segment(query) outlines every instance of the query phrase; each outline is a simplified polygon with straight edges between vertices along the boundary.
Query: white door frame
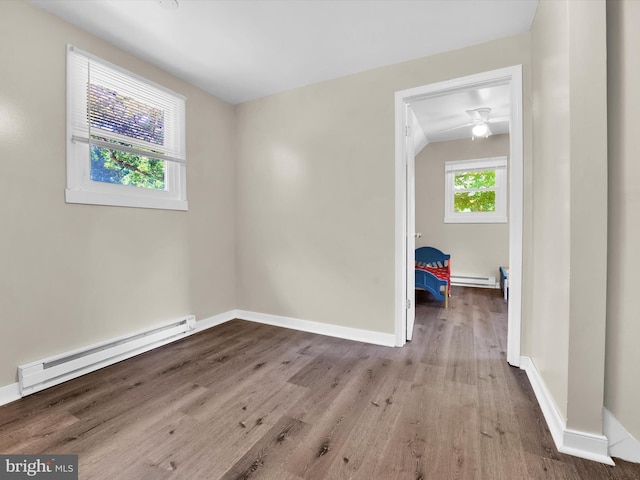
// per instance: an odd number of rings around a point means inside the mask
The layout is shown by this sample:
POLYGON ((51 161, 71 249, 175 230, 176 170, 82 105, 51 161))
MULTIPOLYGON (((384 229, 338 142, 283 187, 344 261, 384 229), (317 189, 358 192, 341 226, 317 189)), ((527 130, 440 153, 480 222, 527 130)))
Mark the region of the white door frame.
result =
MULTIPOLYGON (((416 117, 410 104, 404 103, 405 112, 404 113, 405 124, 411 126, 405 130, 405 161, 406 169, 405 173, 406 183, 406 223, 405 230, 409 233, 405 238, 405 248, 407 253, 415 250, 415 155, 416 150, 415 146, 413 133, 414 127, 417 123, 416 117)), ((415 318, 415 297, 408 296, 409 301, 405 309, 406 321, 406 340, 412 340, 415 318)), ((406 273, 405 281, 407 293, 415 290, 415 260, 411 254, 405 257, 406 273)))
POLYGON ((408 274, 407 257, 413 252, 407 252, 407 235, 415 232, 407 232, 407 196, 408 182, 415 179, 406 179, 406 162, 405 139, 407 128, 405 117, 406 104, 428 98, 495 84, 510 84, 511 90, 509 177, 509 290, 508 319, 507 360, 510 365, 520 366, 520 350, 522 290, 523 222, 523 128, 522 65, 517 65, 504 68, 400 91, 395 93, 395 186, 396 193, 395 232, 395 321, 396 345, 401 346, 406 343, 407 300, 414 301, 415 292, 408 292, 406 279, 408 274))

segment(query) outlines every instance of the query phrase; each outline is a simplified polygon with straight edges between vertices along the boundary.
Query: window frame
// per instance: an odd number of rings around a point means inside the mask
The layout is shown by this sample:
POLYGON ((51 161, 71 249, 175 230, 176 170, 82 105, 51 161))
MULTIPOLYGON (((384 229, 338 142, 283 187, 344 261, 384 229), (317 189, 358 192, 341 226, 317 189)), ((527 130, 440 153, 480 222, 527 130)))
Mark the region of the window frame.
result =
MULTIPOLYGON (((156 88, 176 97, 177 101, 185 102, 185 97, 152 82, 140 76, 119 67, 70 45, 67 45, 67 63, 66 144, 67 148, 66 161, 67 178, 65 193, 66 203, 130 207, 188 211, 186 172, 186 161, 182 162, 165 160, 165 190, 159 190, 129 185, 122 185, 90 180, 91 162, 90 145, 87 140, 78 138, 74 133, 72 118, 72 109, 79 104, 86 103, 87 91, 77 87, 80 83, 72 67, 70 52, 86 57, 87 61, 96 62, 115 70, 128 81, 143 82, 147 88, 156 88)), ((186 129, 186 108, 182 107, 180 130, 176 134, 181 136, 183 143, 186 129)))
POLYGON ((508 219, 507 204, 507 156, 467 160, 449 161, 445 163, 445 196, 444 223, 507 223, 508 219), (454 207, 454 196, 456 192, 454 185, 455 174, 461 172, 478 171, 495 170, 495 188, 489 190, 496 191, 496 208, 494 212, 455 212, 454 207))

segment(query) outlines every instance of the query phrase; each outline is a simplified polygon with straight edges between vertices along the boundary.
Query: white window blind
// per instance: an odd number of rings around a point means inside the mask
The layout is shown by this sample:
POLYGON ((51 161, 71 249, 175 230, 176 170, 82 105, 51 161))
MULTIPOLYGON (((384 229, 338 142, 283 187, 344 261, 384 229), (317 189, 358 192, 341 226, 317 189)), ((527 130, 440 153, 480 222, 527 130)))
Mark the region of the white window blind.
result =
POLYGON ((467 171, 465 172, 480 171, 490 169, 498 170, 499 169, 506 169, 507 165, 507 161, 506 157, 497 157, 493 158, 489 158, 472 160, 452 161, 445 162, 445 171, 450 172, 467 171))
POLYGON ((125 152, 177 163, 186 163, 185 132, 185 98, 178 94, 76 48, 68 46, 68 82, 70 89, 69 106, 69 121, 71 140, 101 147, 115 148, 125 152))

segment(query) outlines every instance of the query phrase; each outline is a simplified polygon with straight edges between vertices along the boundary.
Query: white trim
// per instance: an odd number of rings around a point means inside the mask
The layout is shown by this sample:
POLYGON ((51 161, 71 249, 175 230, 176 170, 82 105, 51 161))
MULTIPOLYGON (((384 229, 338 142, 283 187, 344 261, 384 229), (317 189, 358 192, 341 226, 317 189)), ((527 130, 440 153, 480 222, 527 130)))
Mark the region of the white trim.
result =
POLYGON ((17 381, 16 383, 10 384, 0 388, 0 406, 7 404, 20 399, 21 397, 19 388, 19 384, 17 381))
POLYGON ((565 429, 563 437, 563 444, 558 450, 562 453, 579 457, 609 465, 614 466, 615 464, 613 460, 608 453, 608 440, 606 436, 577 431, 569 429, 565 429))
POLYGON ((237 318, 244 320, 291 329, 317 334, 373 344, 378 345, 394 347, 396 338, 394 334, 373 331, 331 324, 275 315, 242 310, 236 310, 237 318))
POLYGON ((524 154, 523 149, 524 141, 523 118, 522 65, 509 68, 511 75, 511 117, 509 177, 509 288, 507 347, 507 362, 513 366, 519 366, 521 355, 522 290, 523 252, 523 236, 524 202, 523 190, 524 176, 524 154))
POLYGON ((406 313, 405 309, 407 294, 405 282, 406 274, 406 253, 405 249, 406 221, 405 222, 407 181, 405 177, 405 166, 404 137, 405 127, 404 104, 431 96, 440 95, 499 83, 510 84, 511 90, 511 121, 509 167, 509 237, 510 299, 508 307, 508 324, 507 363, 519 367, 521 347, 521 289, 523 226, 523 160, 522 65, 516 65, 495 70, 395 92, 395 278, 395 329, 397 346, 404 346, 406 335, 406 313))
POLYGON ((604 433, 609 440, 608 452, 611 457, 616 457, 631 462, 640 463, 640 442, 628 432, 618 420, 608 409, 603 408, 603 427, 604 433))
POLYGON ((399 347, 406 344, 406 327, 407 315, 406 304, 408 296, 407 287, 407 270, 406 262, 407 258, 406 245, 407 224, 406 220, 407 202, 406 193, 407 189, 405 141, 406 115, 405 100, 402 92, 395 92, 395 99, 395 306, 394 310, 395 324, 395 345, 399 347))
MULTIPOLYGON (((184 200, 178 200, 167 198, 155 198, 132 195, 126 196, 115 193, 111 193, 81 190, 65 189, 65 199, 66 203, 94 205, 114 206, 171 210, 184 211, 188 211, 188 201, 184 200)), ((124 187, 127 188, 136 188, 134 187, 124 187)))
MULTIPOLYGON (((410 127, 406 130, 405 143, 405 178, 407 179, 406 202, 406 230, 408 234, 405 237, 405 250, 408 252, 414 252, 416 248, 415 205, 415 148, 413 136, 414 129, 410 127)), ((406 290, 411 294, 406 297, 406 340, 411 342, 415 325, 415 271, 415 261, 413 254, 405 257, 405 266, 407 275, 405 280, 406 284, 406 290)), ((412 107, 410 104, 405 103, 405 121, 407 125, 417 120, 412 107)))
POLYGON ((546 386, 533 362, 530 357, 522 356, 520 362, 520 368, 525 371, 546 421, 554 441, 558 449, 562 443, 562 439, 565 426, 565 421, 560 414, 551 395, 546 386))
POLYGON ((566 427, 566 422, 560 413, 550 392, 531 358, 524 356, 520 359, 520 368, 525 370, 554 441, 559 452, 595 461, 609 465, 615 465, 608 453, 608 441, 606 436, 573 430, 566 427))
POLYGON ((446 211, 443 223, 450 224, 495 224, 506 223, 508 222, 506 214, 497 214, 493 212, 470 212, 449 214, 446 211))
POLYGON ((503 168, 507 168, 507 156, 500 156, 498 157, 490 157, 466 160, 454 160, 445 162, 445 172, 450 172, 480 170, 485 170, 503 168))
POLYGON ((215 315, 196 322, 196 328, 192 331, 188 333, 192 334, 198 333, 208 329, 222 324, 237 318, 237 310, 231 310, 215 315))

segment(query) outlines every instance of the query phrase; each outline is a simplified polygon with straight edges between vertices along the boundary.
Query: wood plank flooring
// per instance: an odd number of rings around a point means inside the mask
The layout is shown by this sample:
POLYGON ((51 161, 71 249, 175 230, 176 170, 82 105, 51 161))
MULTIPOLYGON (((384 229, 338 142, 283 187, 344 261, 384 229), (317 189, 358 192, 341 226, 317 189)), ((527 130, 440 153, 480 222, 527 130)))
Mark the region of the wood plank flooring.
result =
POLYGON ((196 480, 320 480, 531 479, 640 479, 640 465, 617 460, 614 468, 558 453, 524 372, 506 364, 506 306, 499 291, 456 287, 448 311, 419 291, 414 339, 405 348, 386 348, 236 320, 39 393, 0 408, 0 453, 79 453, 80 479, 155 480, 173 479, 196 480))

